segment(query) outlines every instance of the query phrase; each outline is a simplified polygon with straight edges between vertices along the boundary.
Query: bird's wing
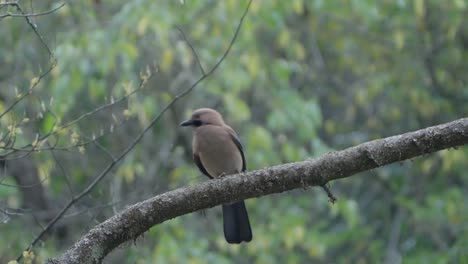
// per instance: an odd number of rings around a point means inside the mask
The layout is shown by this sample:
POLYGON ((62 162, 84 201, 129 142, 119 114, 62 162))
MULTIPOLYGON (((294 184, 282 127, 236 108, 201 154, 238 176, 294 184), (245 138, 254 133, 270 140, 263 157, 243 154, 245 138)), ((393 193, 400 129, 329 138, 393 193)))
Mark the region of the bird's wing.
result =
POLYGON ((226 129, 227 129, 231 137, 231 138, 239 150, 241 154, 242 158, 242 172, 246 171, 246 163, 244 154, 243 149, 243 147, 237 135, 234 130, 230 127, 226 125, 226 129))
POLYGON ((198 154, 194 153, 193 154, 193 159, 195 163, 201 172, 211 179, 213 179, 213 177, 209 175, 209 174, 205 168, 204 167, 198 154))

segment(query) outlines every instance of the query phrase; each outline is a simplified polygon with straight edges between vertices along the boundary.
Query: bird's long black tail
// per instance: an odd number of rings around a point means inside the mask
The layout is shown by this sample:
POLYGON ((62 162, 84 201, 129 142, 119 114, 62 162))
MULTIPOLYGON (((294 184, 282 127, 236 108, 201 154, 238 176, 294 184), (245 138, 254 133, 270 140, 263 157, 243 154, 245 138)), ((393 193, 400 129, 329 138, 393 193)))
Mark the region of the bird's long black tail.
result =
POLYGON ((225 238, 228 243, 238 244, 244 241, 248 242, 252 240, 252 233, 249 220, 248 214, 245 205, 244 201, 240 201, 232 204, 223 204, 222 207, 223 211, 224 231, 225 238))

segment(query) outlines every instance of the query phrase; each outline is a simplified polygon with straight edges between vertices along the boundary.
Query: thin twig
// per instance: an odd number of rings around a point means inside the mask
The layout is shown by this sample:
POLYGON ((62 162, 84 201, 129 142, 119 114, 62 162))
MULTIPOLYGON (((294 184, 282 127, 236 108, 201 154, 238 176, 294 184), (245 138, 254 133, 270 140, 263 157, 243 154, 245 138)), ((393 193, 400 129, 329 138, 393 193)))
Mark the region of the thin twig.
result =
POLYGON ((56 65, 57 60, 52 60, 52 61, 48 69, 38 77, 37 78, 32 84, 29 89, 25 93, 20 95, 10 106, 5 109, 5 111, 0 114, 0 119, 6 114, 14 107, 26 97, 32 93, 32 92, 37 86, 44 77, 49 74, 56 65))
POLYGON ((205 75, 205 71, 203 67, 199 58, 198 54, 191 43, 187 38, 183 30, 178 26, 176 26, 176 28, 179 32, 183 38, 185 42, 189 47, 190 48, 193 55, 194 56, 200 70, 203 75, 205 75))
MULTIPOLYGON (((7 17, 34 17, 46 15, 54 12, 58 10, 64 6, 66 4, 64 3, 63 3, 58 6, 50 10, 38 13, 23 13, 19 14, 15 13, 9 13, 2 15, 0 15, 0 19, 7 17)), ((13 5, 13 4, 10 5, 17 6, 18 4, 13 5)))
POLYGON ((146 78, 142 78, 138 87, 130 92, 119 99, 115 101, 112 100, 110 103, 106 104, 103 105, 94 109, 93 110, 83 114, 77 118, 68 122, 60 127, 62 129, 66 128, 74 124, 75 124, 83 119, 92 115, 102 110, 115 105, 121 102, 126 100, 131 96, 137 92, 145 87, 147 83, 153 76, 153 74, 151 74, 146 78))
POLYGON ((32 188, 37 186, 40 185, 46 181, 46 178, 42 179, 40 180, 42 181, 31 184, 20 185, 16 184, 0 183, 0 186, 10 187, 17 188, 32 188))
MULTIPOLYGON (((117 100, 111 100, 111 102, 107 104, 103 105, 83 114, 76 118, 60 126, 55 125, 59 123, 58 118, 51 110, 47 108, 48 112, 54 117, 54 123, 51 127, 50 131, 39 137, 34 142, 44 142, 46 139, 60 131, 74 125, 82 120, 99 112, 107 108, 118 104, 126 100, 131 96, 135 94, 139 91, 145 87, 149 80, 153 77, 153 73, 147 69, 146 75, 141 78, 140 82, 138 87, 122 97, 117 100)), ((13 160, 24 157, 24 155, 21 155, 13 157, 8 157, 15 153, 20 152, 26 152, 28 153, 32 151, 39 152, 41 151, 54 149, 55 150, 62 150, 69 151, 71 148, 84 146, 90 144, 94 142, 98 139, 107 135, 113 133, 113 131, 109 131, 109 133, 103 133, 87 141, 81 142, 77 144, 73 144, 61 147, 40 147, 34 146, 31 142, 21 147, 15 147, 11 144, 7 144, 0 149, 11 152, 4 153, 1 157, 2 160, 13 160)), ((114 123, 113 126, 117 127, 123 124, 124 122, 114 123)))
MULTIPOLYGON (((65 169, 59 161, 56 155, 55 154, 54 149, 50 149, 50 152, 55 162, 59 168, 65 179, 66 184, 69 190, 71 197, 75 196, 74 195, 74 192, 70 181, 68 175, 68 174, 65 169)), ((49 146, 49 143, 48 144, 49 146)))
POLYGON ((333 194, 328 184, 325 184, 321 186, 327 194, 328 197, 330 202, 333 204, 335 203, 337 199, 333 194))
MULTIPOLYGON (((138 87, 119 99, 107 104, 103 105, 83 114, 76 118, 62 125, 58 126, 56 125, 59 123, 58 118, 51 110, 47 108, 48 112, 54 117, 54 122, 49 131, 35 140, 35 142, 44 142, 48 138, 60 131, 69 127, 90 116, 107 108, 115 105, 128 99, 129 97, 145 87, 147 83, 153 76, 151 73, 142 79, 138 87)), ((57 150, 68 151, 72 148, 88 145, 94 142, 98 139, 112 133, 112 130, 108 133, 103 133, 87 141, 82 142, 61 147, 38 147, 33 145, 32 142, 20 147, 14 147, 13 144, 5 144, 5 146, 0 147, 0 150, 11 151, 6 153, 1 156, 0 160, 13 160, 24 157, 24 154, 13 157, 7 157, 18 152, 38 152, 46 150, 57 150)), ((5 113, 9 111, 20 101, 25 98, 20 98, 10 106, 5 113)), ((120 122, 118 123, 113 123, 114 127, 118 127, 125 122, 120 122)), ((5 140, 0 139, 0 142, 5 140)), ((12 133, 8 133, 5 136, 12 133)))
MULTIPOLYGON (((113 161, 115 161, 115 158, 110 151, 100 144, 97 140, 97 139, 91 140, 91 142, 99 149, 103 152, 113 161)), ((83 136, 87 138, 89 137, 83 136)))
MULTIPOLYGON (((26 16, 29 14, 26 14, 21 6, 18 2, 8 2, 3 4, 9 4, 7 5, 13 6, 22 14, 29 26, 30 26, 41 42, 46 49, 50 57, 53 57, 53 54, 51 50, 39 32, 36 25, 32 22, 30 18, 32 16, 26 16)), ((64 5, 63 3, 62 7, 64 5)))

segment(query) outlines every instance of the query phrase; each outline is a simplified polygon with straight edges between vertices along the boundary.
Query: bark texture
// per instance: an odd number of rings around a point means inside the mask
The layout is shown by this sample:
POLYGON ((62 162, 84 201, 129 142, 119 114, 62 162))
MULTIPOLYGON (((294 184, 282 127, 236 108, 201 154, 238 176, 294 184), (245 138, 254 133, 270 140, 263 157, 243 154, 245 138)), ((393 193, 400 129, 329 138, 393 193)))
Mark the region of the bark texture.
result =
POLYGON ((54 259, 49 260, 49 263, 100 263, 107 254, 119 245, 129 240, 134 240, 153 226, 173 218, 199 210, 222 204, 310 186, 322 185, 330 181, 346 177, 388 164, 445 149, 457 147, 468 143, 468 118, 463 118, 452 122, 382 139, 372 141, 340 151, 331 152, 315 159, 308 160, 275 166, 230 176, 220 179, 211 180, 198 184, 170 191, 141 202, 134 205, 93 228, 62 255, 54 259))

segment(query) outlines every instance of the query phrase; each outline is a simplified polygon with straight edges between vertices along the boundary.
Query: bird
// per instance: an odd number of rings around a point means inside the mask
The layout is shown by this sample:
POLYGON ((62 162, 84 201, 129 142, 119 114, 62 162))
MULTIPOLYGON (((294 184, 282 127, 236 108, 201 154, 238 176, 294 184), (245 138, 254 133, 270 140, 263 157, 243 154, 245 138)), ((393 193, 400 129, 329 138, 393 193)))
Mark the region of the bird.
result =
MULTIPOLYGON (((193 161, 201 172, 209 178, 212 179, 246 171, 246 163, 242 145, 235 131, 225 123, 221 114, 215 110, 210 108, 201 108, 194 111, 190 119, 183 122, 179 125, 193 127, 192 152, 193 161)), ((223 230, 226 241, 231 244, 239 244, 243 242, 250 242, 252 239, 252 233, 249 218, 244 201, 239 201, 232 203, 222 205, 223 219, 223 230)))

